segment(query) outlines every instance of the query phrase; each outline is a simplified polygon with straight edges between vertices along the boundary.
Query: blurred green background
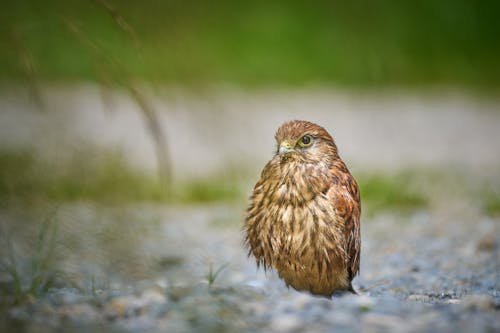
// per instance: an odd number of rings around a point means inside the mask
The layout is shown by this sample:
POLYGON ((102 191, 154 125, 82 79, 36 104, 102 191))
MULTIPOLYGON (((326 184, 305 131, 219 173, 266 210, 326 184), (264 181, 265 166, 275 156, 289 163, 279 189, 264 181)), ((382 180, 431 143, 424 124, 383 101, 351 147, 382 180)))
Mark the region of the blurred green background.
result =
POLYGON ((352 87, 417 86, 440 85, 496 90, 500 83, 499 5, 497 1, 441 0, 400 1, 396 0, 355 1, 255 1, 245 2, 221 0, 217 1, 166 1, 158 0, 140 1, 86 0, 72 1, 50 0, 20 0, 3 2, 0 14, 0 74, 2 81, 34 76, 46 80, 97 80, 113 84, 131 79, 178 85, 206 85, 226 83, 249 87, 274 86, 331 85, 352 87))
MULTIPOLYGON (((124 87, 147 125, 156 148, 161 179, 161 170, 170 169, 166 135, 150 99, 141 88, 142 83, 160 87, 179 86, 183 89, 208 86, 227 85, 245 89, 260 88, 342 87, 357 91, 373 88, 452 88, 464 91, 498 92, 500 85, 500 56, 498 3, 494 1, 441 0, 399 1, 395 0, 355 1, 184 1, 48 0, 3 2, 0 19, 0 82, 35 87, 33 98, 42 100, 40 91, 51 83, 91 81, 100 87, 124 87)), ((166 194, 163 186, 144 172, 130 169, 125 159, 115 152, 103 151, 101 159, 88 153, 69 164, 47 165, 38 161, 28 146, 18 151, 7 149, 0 154, 0 196, 5 200, 14 197, 32 198, 38 195, 58 201, 87 199, 119 201, 128 200, 191 202, 238 199, 243 202, 250 182, 254 180, 254 171, 220 170, 219 174, 168 185, 174 189, 166 194)), ((368 173, 361 180, 366 202, 374 201, 373 207, 400 206, 423 206, 427 202, 408 185, 409 175, 399 177, 373 176, 368 173)), ((83 92, 79 105, 89 101, 83 92)), ((497 194, 489 207, 497 207, 497 194)), ((364 166, 363 172, 370 171, 370 166, 364 166)))

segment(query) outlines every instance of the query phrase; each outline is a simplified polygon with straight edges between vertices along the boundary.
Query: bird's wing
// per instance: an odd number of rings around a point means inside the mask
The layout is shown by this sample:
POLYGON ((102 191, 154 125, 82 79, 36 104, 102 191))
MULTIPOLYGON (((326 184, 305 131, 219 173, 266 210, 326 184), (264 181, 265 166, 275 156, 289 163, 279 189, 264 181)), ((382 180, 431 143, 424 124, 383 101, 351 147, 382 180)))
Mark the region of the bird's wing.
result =
POLYGON ((263 264, 265 269, 270 264, 270 260, 266 260, 265 252, 262 246, 260 231, 262 227, 262 216, 264 211, 260 203, 263 201, 263 186, 265 182, 265 178, 261 178, 255 185, 251 198, 251 202, 247 210, 245 220, 244 228, 246 236, 245 237, 245 244, 249 250, 248 255, 253 254, 257 261, 257 265, 263 264))
POLYGON ((331 169, 332 180, 333 182, 332 187, 328 190, 328 195, 334 206, 336 215, 344 222, 344 236, 346 240, 346 251, 348 255, 348 264, 349 279, 352 279, 359 272, 361 242, 360 231, 360 215, 361 207, 358 186, 354 178, 343 164, 341 167, 335 167, 331 169))

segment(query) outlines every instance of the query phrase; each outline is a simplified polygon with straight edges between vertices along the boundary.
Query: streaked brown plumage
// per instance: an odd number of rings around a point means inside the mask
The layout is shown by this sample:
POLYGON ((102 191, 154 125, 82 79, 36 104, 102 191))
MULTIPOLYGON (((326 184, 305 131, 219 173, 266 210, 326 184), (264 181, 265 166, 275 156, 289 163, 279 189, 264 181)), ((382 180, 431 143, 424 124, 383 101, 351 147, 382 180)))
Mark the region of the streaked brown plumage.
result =
POLYGON ((266 268, 274 267, 288 286, 314 294, 330 297, 336 290, 346 290, 354 292, 351 282, 359 270, 360 252, 360 198, 357 183, 339 156, 333 139, 323 127, 307 121, 290 121, 283 124, 277 131, 275 136, 278 146, 275 156, 267 163, 262 172, 260 180, 256 183, 247 212, 244 228, 249 254, 254 254, 258 266, 262 265, 266 268))

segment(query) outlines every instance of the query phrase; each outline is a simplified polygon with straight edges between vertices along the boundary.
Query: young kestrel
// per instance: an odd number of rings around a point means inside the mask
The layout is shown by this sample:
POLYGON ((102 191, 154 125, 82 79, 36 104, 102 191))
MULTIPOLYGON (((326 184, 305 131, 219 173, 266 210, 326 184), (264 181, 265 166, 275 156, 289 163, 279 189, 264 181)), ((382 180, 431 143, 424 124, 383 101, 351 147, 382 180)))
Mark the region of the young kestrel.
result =
POLYGON ((307 121, 290 121, 285 123, 276 131, 277 150, 274 156, 263 169, 260 180, 255 185, 246 216, 244 228, 249 254, 254 254, 258 266, 262 265, 266 268, 274 267, 288 286, 314 294, 330 297, 335 291, 342 290, 354 291, 351 282, 359 270, 360 254, 360 198, 357 183, 339 156, 333 138, 323 127, 307 121))

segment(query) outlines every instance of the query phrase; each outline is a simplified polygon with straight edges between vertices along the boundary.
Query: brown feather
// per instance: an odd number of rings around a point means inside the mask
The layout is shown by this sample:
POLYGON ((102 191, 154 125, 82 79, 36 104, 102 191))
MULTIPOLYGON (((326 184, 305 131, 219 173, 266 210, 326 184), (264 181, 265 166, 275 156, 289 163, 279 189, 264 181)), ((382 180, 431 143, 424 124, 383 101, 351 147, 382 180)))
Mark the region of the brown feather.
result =
POLYGON ((260 179, 255 186, 247 212, 244 229, 246 234, 245 242, 249 249, 249 254, 254 254, 258 266, 262 265, 266 268, 274 267, 287 285, 299 290, 306 290, 314 294, 330 296, 337 290, 346 290, 353 291, 351 281, 359 271, 360 249, 360 198, 357 184, 338 154, 334 140, 326 130, 320 126, 306 121, 290 121, 282 125, 277 131, 275 136, 278 146, 276 154, 264 167, 260 179), (307 146, 302 147, 300 141, 306 134, 314 140, 307 146), (279 146, 284 143, 293 149, 280 154, 279 146))

